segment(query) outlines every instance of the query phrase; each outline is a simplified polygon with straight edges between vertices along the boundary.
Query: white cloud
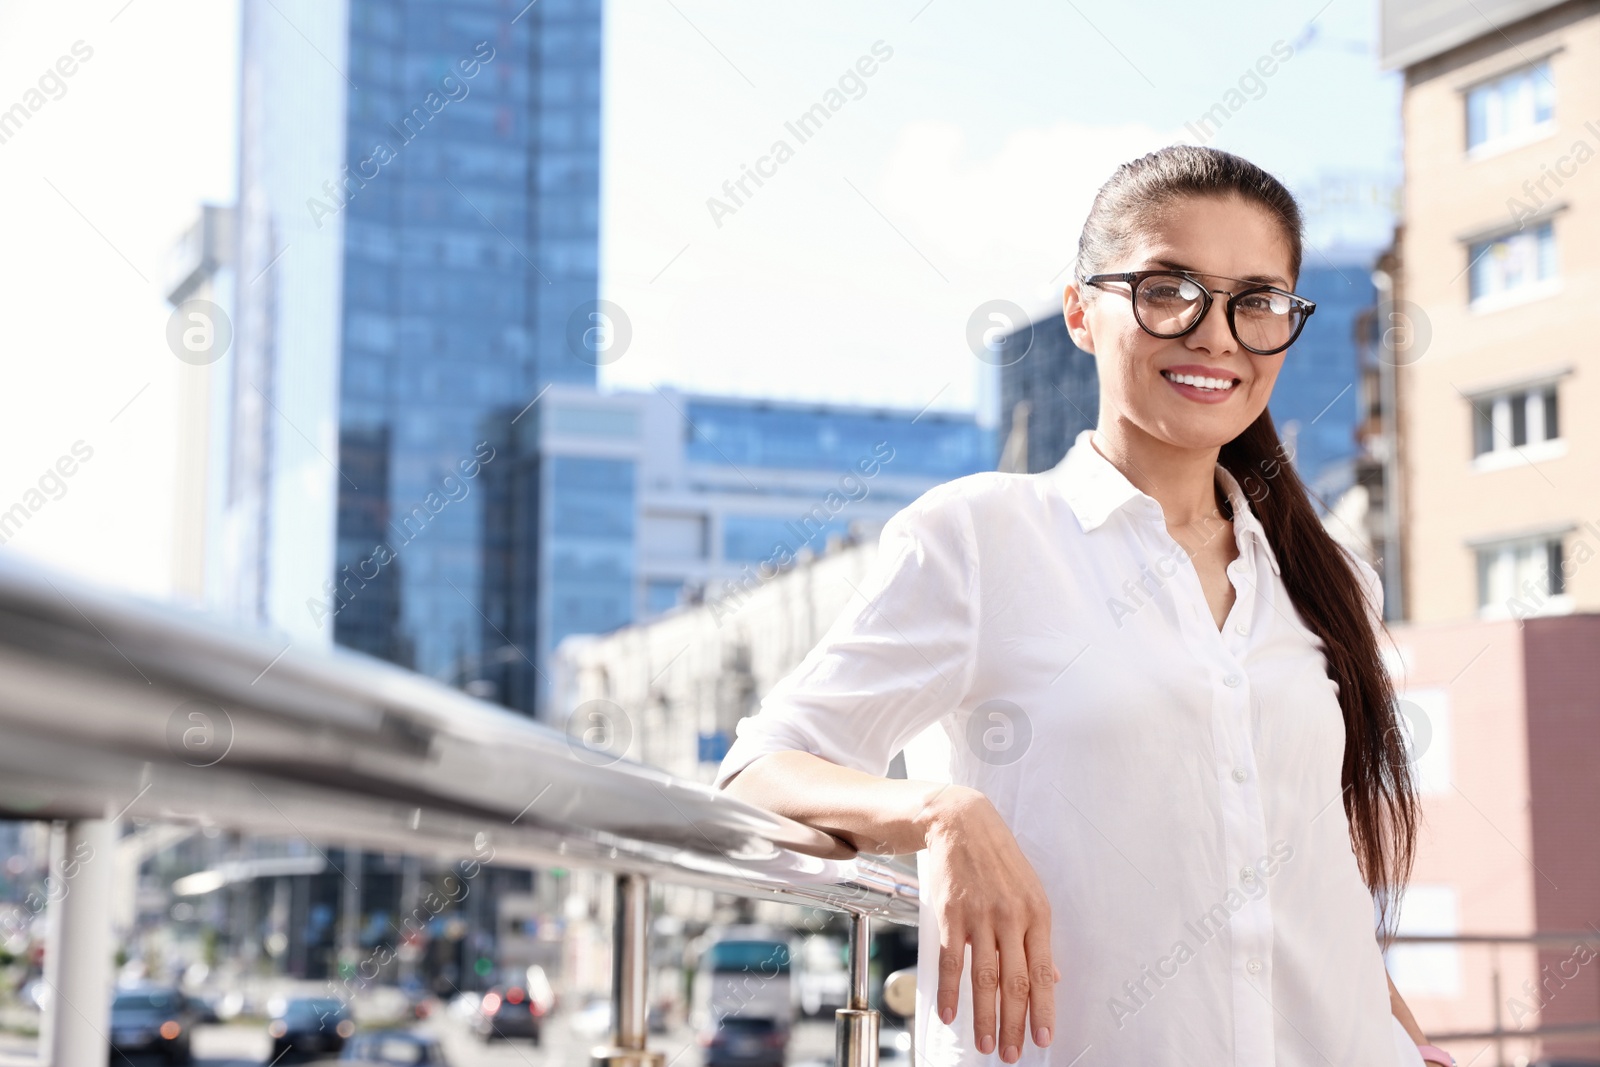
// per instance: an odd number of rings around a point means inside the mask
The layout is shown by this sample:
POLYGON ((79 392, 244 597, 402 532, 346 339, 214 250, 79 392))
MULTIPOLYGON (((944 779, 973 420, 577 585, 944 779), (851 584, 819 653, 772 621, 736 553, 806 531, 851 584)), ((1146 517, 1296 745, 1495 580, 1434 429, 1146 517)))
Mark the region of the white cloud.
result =
POLYGON ((1053 303, 1065 278, 1050 280, 1072 260, 1080 230, 1096 191, 1119 165, 1175 141, 1177 135, 1140 125, 1095 126, 1069 121, 1011 132, 994 154, 980 158, 969 151, 963 130, 952 123, 923 121, 902 129, 880 183, 882 190, 913 222, 931 246, 965 264, 1001 292, 1035 297, 1053 303))
POLYGON ((1173 135, 1140 125, 1098 126, 1064 121, 1045 128, 1014 130, 988 155, 972 149, 959 125, 922 119, 905 125, 886 143, 831 129, 805 146, 718 228, 682 203, 682 186, 653 171, 621 165, 610 175, 616 219, 607 241, 605 295, 625 307, 633 320, 636 349, 602 372, 606 384, 633 389, 665 381, 690 388, 903 406, 972 410, 978 398, 980 376, 993 370, 973 357, 965 342, 967 320, 977 305, 1000 297, 1045 315, 1054 308, 1092 195, 1118 164, 1173 141, 1173 135), (677 213, 678 228, 662 222, 677 213))

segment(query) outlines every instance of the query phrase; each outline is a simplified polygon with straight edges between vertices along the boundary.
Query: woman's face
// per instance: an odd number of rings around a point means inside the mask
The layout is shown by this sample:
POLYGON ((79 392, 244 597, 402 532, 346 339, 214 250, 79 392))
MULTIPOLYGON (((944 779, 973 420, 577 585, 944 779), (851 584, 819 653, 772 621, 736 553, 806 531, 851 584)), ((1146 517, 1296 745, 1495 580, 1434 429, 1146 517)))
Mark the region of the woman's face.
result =
MULTIPOLYGON (((1134 320, 1129 285, 1115 281, 1102 288, 1068 285, 1064 302, 1066 321, 1075 345, 1097 357, 1102 408, 1101 425, 1127 420, 1152 437, 1179 448, 1216 449, 1239 435, 1265 408, 1286 352, 1270 356, 1256 355, 1241 347, 1228 326, 1225 295, 1217 292, 1203 320, 1186 336, 1166 340, 1146 334, 1134 320), (1171 380, 1170 375, 1186 373, 1233 383, 1225 392, 1200 392, 1171 380)), ((1165 268, 1192 271, 1210 288, 1236 292, 1257 281, 1292 291, 1296 279, 1290 275, 1290 248, 1278 222, 1265 208, 1237 197, 1185 197, 1166 206, 1142 228, 1122 258, 1103 267, 1107 273, 1165 268)))

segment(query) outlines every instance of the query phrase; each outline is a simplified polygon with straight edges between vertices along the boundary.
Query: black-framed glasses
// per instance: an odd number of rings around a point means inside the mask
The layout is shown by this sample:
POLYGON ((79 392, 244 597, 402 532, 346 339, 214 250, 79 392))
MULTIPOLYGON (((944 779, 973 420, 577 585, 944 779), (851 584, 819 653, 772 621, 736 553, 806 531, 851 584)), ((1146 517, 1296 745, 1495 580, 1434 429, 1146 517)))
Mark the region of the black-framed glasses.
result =
POLYGON ((1102 287, 1110 281, 1129 283, 1134 319, 1147 334, 1167 340, 1183 336, 1195 329, 1212 307, 1214 291, 1227 294, 1226 316, 1231 332, 1240 345, 1256 355, 1272 355, 1284 351, 1294 343, 1316 306, 1313 301, 1273 286, 1229 278, 1223 280, 1247 282, 1248 287, 1235 292, 1212 290, 1190 272, 1161 269, 1097 274, 1084 279, 1083 284, 1102 287))

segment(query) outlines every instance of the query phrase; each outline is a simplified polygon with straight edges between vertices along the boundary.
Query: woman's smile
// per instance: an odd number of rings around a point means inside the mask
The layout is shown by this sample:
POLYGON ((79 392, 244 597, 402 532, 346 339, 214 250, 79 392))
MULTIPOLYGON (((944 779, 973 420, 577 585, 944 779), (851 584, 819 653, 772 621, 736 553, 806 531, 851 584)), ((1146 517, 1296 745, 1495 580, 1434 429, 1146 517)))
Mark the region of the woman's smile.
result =
POLYGON ((1242 381, 1225 370, 1213 367, 1186 364, 1161 369, 1160 374, 1178 394, 1198 403, 1216 404, 1226 402, 1238 389, 1242 381))

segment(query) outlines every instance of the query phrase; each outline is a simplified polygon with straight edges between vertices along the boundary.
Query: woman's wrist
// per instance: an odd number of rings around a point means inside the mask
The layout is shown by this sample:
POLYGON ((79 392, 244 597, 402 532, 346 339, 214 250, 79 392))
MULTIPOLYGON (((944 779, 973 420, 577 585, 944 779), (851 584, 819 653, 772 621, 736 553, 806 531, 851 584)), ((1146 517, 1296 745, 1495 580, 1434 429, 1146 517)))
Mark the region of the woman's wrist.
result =
POLYGON ((932 785, 923 796, 919 809, 912 819, 923 849, 936 837, 951 830, 962 812, 976 799, 985 799, 981 792, 966 786, 944 783, 932 785))

